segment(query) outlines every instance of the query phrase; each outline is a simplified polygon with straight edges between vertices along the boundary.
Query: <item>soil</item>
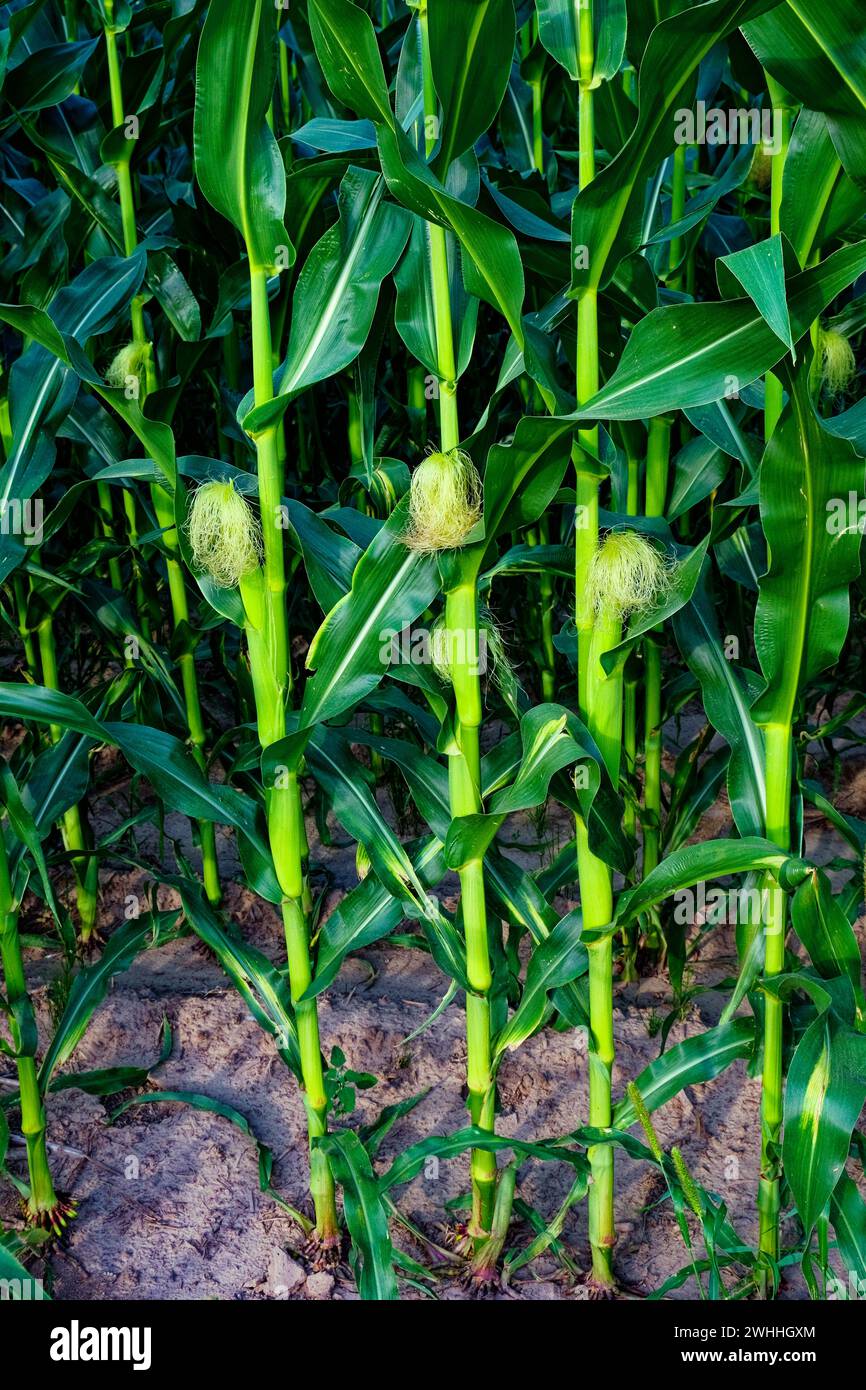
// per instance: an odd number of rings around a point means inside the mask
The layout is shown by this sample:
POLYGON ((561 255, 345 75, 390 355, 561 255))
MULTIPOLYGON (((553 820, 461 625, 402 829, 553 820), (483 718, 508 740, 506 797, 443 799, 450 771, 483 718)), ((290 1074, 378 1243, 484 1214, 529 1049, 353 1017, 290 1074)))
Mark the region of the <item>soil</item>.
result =
MULTIPOLYGON (((353 1299, 358 1296, 348 1270, 317 1271, 303 1258, 303 1239, 291 1218, 259 1188, 256 1145, 227 1119, 177 1103, 140 1104, 109 1123, 119 1097, 100 1099, 73 1088, 51 1097, 48 1130, 60 1189, 75 1194, 80 1210, 67 1238, 49 1254, 57 1299, 353 1299)), ((66 1070, 154 1063, 164 1017, 172 1027, 172 1054, 150 1073, 153 1087, 205 1093, 238 1109, 275 1156, 273 1183, 288 1203, 304 1208, 307 1164, 304 1109, 295 1082, 219 967, 195 938, 187 937, 139 957, 112 985, 66 1070)), ((387 1137, 379 1164, 428 1134, 455 1130, 468 1122, 460 1083, 465 1057, 461 996, 419 1037, 403 1041, 433 1011, 446 987, 428 954, 383 942, 351 956, 320 1006, 323 1045, 341 1047, 351 1067, 377 1075, 376 1088, 360 1093, 352 1123, 373 1118, 380 1108, 429 1088, 427 1096, 387 1137)), ((759 1084, 738 1061, 711 1083, 685 1090, 656 1113, 662 1143, 679 1144, 697 1180, 723 1197, 742 1236, 753 1241, 759 1134, 759 1084)), ((586 1121, 587 1079, 584 1034, 546 1030, 506 1056, 500 1072, 500 1133, 529 1140, 563 1134, 586 1121)), ((618 1264, 624 1297, 646 1296, 688 1261, 655 1172, 617 1154, 618 1264)), ((662 975, 617 987, 615 1095, 659 1053, 659 1024, 671 1010, 671 987, 662 975)), ((466 1190, 467 1158, 434 1164, 395 1194, 402 1213, 434 1240, 442 1241, 447 1204, 466 1190)), ((277 961, 284 960, 277 912, 236 883, 228 884, 225 906, 245 937, 277 961)), ((487 1297, 574 1300, 586 1293, 554 1258, 545 1255, 487 1297)), ((531 1162, 521 1168, 519 1193, 548 1218, 569 1191, 569 1170, 562 1165, 531 1162)), ((737 970, 732 926, 709 933, 690 966, 691 983, 711 986, 737 970)), ((132 894, 145 901, 147 876, 118 867, 102 874, 102 926, 106 934, 122 921, 132 894)), ((326 912, 356 883, 353 845, 321 845, 310 819, 311 858, 331 877, 326 912)), ((724 998, 710 987, 671 1028, 669 1045, 715 1024, 724 998)), ((49 987, 58 963, 45 953, 27 956, 43 1039, 50 1032, 49 987)), ((866 800, 866 768, 854 761, 845 764, 839 805, 862 816, 866 800)), ((567 1216, 562 1236, 577 1267, 587 1261, 586 1206, 580 1202, 567 1216)), ((814 818, 809 825, 810 855, 827 863, 840 848, 831 830, 814 818)), ((699 838, 727 834, 731 819, 723 798, 700 823, 699 838)), ((441 1271, 432 1288, 437 1298, 467 1298, 459 1276, 441 1271)), ((517 842, 537 842, 538 825, 515 818, 509 823, 517 842)), ((107 820, 123 818, 125 789, 120 785, 102 811, 107 820)), ((544 835, 563 843, 570 830, 551 808, 544 835)), ((17 1211, 6 1187, 0 1191, 0 1220, 16 1225, 17 1211)), ((219 831, 225 877, 236 867, 233 842, 219 831)), ((180 817, 168 817, 166 830, 183 841, 189 830, 180 817)), ((804 1297, 803 1285, 791 1275, 782 1296, 804 1297)), ((426 1262, 425 1252, 402 1234, 397 1238, 415 1258, 426 1262)), ((516 1245, 529 1242, 528 1227, 515 1225, 516 1245)), ((11 1065, 1 1062, 0 1085, 11 1083, 11 1065)), ((695 1297, 693 1281, 669 1296, 695 1297)), ((406 1283, 403 1298, 426 1296, 406 1283)), ((170 896, 160 889, 159 905, 170 906, 170 896)))

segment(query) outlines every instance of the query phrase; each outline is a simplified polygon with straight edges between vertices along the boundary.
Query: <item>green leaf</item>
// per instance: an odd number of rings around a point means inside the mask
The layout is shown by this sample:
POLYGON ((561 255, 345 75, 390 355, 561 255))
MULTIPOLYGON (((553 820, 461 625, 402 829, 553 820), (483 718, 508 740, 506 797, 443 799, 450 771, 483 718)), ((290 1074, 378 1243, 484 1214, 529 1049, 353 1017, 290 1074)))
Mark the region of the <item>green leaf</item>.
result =
MULTIPOLYGON (((702 405, 729 395, 733 385, 740 391, 778 363, 784 355, 784 346, 750 299, 719 302, 680 304, 654 310, 639 321, 630 337, 616 371, 602 389, 580 409, 579 418, 637 419, 674 409, 702 405)), ((866 269, 866 242, 834 252, 821 263, 787 281, 787 300, 793 341, 798 342, 826 305, 866 269)))
MULTIPOLYGON (((34 495, 50 472, 55 458, 51 433, 67 414, 77 394, 77 380, 68 367, 70 339, 82 344, 107 330, 129 306, 143 279, 146 259, 142 251, 125 260, 105 257, 87 266, 70 284, 57 291, 47 312, 30 306, 0 305, 0 319, 35 341, 14 364, 10 373, 10 406, 13 443, 4 467, 0 471, 0 512, 34 495)), ((18 562, 23 546, 5 527, 0 538, 0 554, 12 552, 13 564, 18 562)), ((4 559, 0 564, 3 574, 11 568, 4 559)))
POLYGON ((384 121, 389 124, 393 121, 387 85, 375 35, 369 16, 361 9, 345 0, 309 0, 309 21, 318 59, 327 82, 337 99, 359 116, 375 122, 384 121))
POLYGON ((828 1010, 815 1019, 802 1036, 790 1064, 785 1093, 782 1162, 804 1230, 810 1234, 834 1191, 848 1155, 851 1134, 866 1100, 866 1035, 855 1032, 828 1010))
POLYGON ((23 801, 11 769, 6 761, 0 761, 0 801, 4 805, 10 826, 22 847, 29 851, 37 870, 46 902, 56 921, 61 922, 61 910, 55 896, 44 854, 38 826, 23 801))
POLYGON ((833 896, 832 887, 826 874, 816 868, 799 886, 791 902, 791 918, 794 929, 808 952, 815 968, 824 980, 846 977, 853 987, 860 1018, 864 1016, 863 994, 861 983, 862 965, 860 949, 853 927, 833 896))
POLYGON ((317 1147, 328 1155, 328 1165, 343 1191, 343 1209, 352 1242, 352 1269, 362 1299, 377 1301, 392 1301, 399 1297, 395 1273, 393 1269, 393 1252, 388 1229, 388 1212, 364 1146, 351 1129, 329 1134, 316 1141, 317 1147))
POLYGON ((455 233, 465 253, 463 273, 467 290, 485 300, 501 312, 519 343, 523 344, 522 308, 524 295, 524 272, 515 237, 509 229, 449 193, 426 164, 399 128, 380 125, 377 131, 382 171, 392 195, 417 215, 448 228, 455 233))
POLYGON ((866 209, 866 196, 843 170, 835 151, 825 115, 819 111, 804 109, 799 114, 795 123, 786 157, 780 219, 781 229, 795 250, 801 265, 806 265, 815 249, 827 244, 857 221, 866 209))
POLYGON ((250 395, 241 406, 244 430, 257 432, 285 410, 288 400, 310 385, 339 373, 357 357, 367 340, 373 320, 382 281, 394 269, 409 235, 410 215, 384 200, 385 184, 373 171, 350 168, 339 187, 339 218, 313 247, 299 276, 293 298, 290 335, 286 358, 277 377, 279 398, 265 407, 245 411, 250 395))
POLYGON ((638 885, 622 894, 616 906, 615 921, 618 926, 624 926, 677 891, 711 879, 763 869, 776 874, 790 858, 766 839, 748 837, 740 840, 711 840, 682 848, 669 855, 638 885))
POLYGON ((543 1019, 548 996, 553 990, 571 983, 587 971, 589 962, 586 948, 581 941, 582 919, 580 911, 574 911, 561 919, 542 943, 536 947, 530 958, 519 1006, 503 1029, 495 1043, 495 1055, 516 1047, 534 1032, 543 1019))
POLYGON ((784 88, 809 107, 826 113, 828 128, 838 155, 851 177, 866 186, 866 153, 863 146, 866 127, 866 77, 862 57, 866 34, 863 11, 857 0, 841 0, 829 6, 821 0, 789 0, 743 26, 745 35, 761 62, 784 88))
POLYGON ((849 619, 848 587, 859 573, 860 537, 856 529, 833 527, 831 513, 834 499, 863 491, 865 465, 848 442, 826 433, 817 417, 808 391, 808 363, 804 360, 790 384, 790 402, 765 452, 760 474, 761 520, 770 555, 770 570, 761 580, 755 623, 755 646, 767 686, 752 708, 752 718, 759 724, 791 725, 797 712, 801 695, 810 680, 835 663, 845 641, 849 619))
POLYGON ((352 1263, 358 1289, 363 1299, 378 1301, 398 1300, 398 1289, 393 1267, 394 1254, 389 1234, 387 1209, 369 1158, 358 1136, 352 1130, 329 1134, 317 1140, 317 1147, 327 1155, 331 1171, 343 1190, 344 1213, 352 1242, 352 1263))
POLYGON ((785 272, 781 234, 776 235, 722 258, 716 263, 721 292, 726 293, 721 271, 722 267, 743 287, 773 331, 789 351, 794 355, 794 347, 786 297, 785 272))
MULTIPOLYGON (((642 1071, 634 1080, 649 1112, 658 1109, 687 1086, 704 1083, 716 1077, 733 1061, 749 1055, 755 1043, 755 1024, 752 1018, 738 1018, 688 1038, 671 1048, 642 1071)), ((613 1125, 625 1129, 634 1124, 638 1118, 630 1099, 625 1096, 614 1109, 613 1125)))
POLYGON ((542 704, 531 709, 521 718, 520 731, 522 746, 521 762, 511 785, 496 792, 490 800, 490 810, 498 816, 535 807, 546 799, 550 782, 555 773, 592 754, 577 741, 570 725, 570 713, 561 706, 553 704, 542 704))
POLYGON ((830 1215, 845 1270, 852 1272, 859 1282, 859 1288, 866 1279, 866 1203, 852 1179, 843 1172, 838 1181, 832 1197, 830 1215))
POLYGON ((99 44, 98 37, 81 41, 47 45, 32 53, 8 73, 3 88, 4 98, 19 111, 36 111, 59 104, 73 92, 80 79, 89 60, 99 44))
POLYGON ((615 158, 577 195, 572 212, 573 292, 606 285, 612 277, 619 262, 641 244, 646 178, 673 149, 677 138, 676 112, 691 106, 698 66, 716 43, 750 17, 768 6, 773 0, 714 0, 667 17, 653 29, 639 69, 639 115, 631 134, 615 158))
POLYGON ((127 969, 139 952, 166 944, 177 936, 178 912, 148 914, 126 922, 113 933, 96 963, 81 970, 75 977, 65 1006, 41 1065, 39 1079, 43 1093, 48 1089, 54 1072, 67 1061, 83 1036, 96 1008, 106 997, 112 978, 127 969))
POLYGON ((44 687, 19 683, 0 683, 0 714, 74 729, 97 740, 118 746, 135 770, 146 776, 167 805, 193 818, 232 825, 246 837, 266 862, 271 862, 267 840, 260 826, 255 802, 243 793, 223 784, 210 782, 181 740, 162 730, 139 724, 96 720, 79 700, 44 687))
POLYGON ((451 0, 447 8, 433 3, 428 10, 430 57, 434 83, 442 108, 443 131, 435 162, 444 176, 453 161, 473 147, 476 141, 494 122, 506 89, 511 69, 515 38, 515 18, 512 0, 451 0))
POLYGON ((286 190, 285 171, 277 143, 266 119, 276 72, 277 9, 267 0, 211 0, 198 48, 194 129, 194 160, 196 176, 205 198, 237 229, 246 244, 251 266, 273 274, 291 264, 294 255, 284 223, 286 190))
MULTIPOLYGON (((578 57, 579 50, 578 7, 570 0, 537 0, 538 36, 542 44, 556 61, 566 70, 573 81, 580 79, 578 57)), ((627 20, 625 0, 595 0, 592 9, 594 36, 594 59, 592 76, 598 81, 606 81, 619 71, 624 54, 627 20)))
POLYGON ((393 1187, 411 1181, 423 1167, 429 1157, 447 1158, 456 1157, 470 1149, 477 1148, 492 1152, 509 1151, 546 1161, 565 1162, 581 1174, 588 1174, 588 1164, 584 1155, 562 1144, 524 1141, 513 1137, 499 1136, 473 1126, 468 1127, 445 1136, 434 1135, 412 1146, 399 1155, 379 1181, 380 1191, 387 1192, 393 1187))
POLYGON ((108 1122, 112 1123, 131 1108, 142 1105, 172 1103, 186 1105, 201 1112, 210 1113, 230 1120, 241 1132, 254 1141, 258 1154, 260 1187, 262 1191, 270 1191, 270 1176, 273 1164, 273 1151, 256 1136, 246 1116, 229 1104, 207 1095, 186 1090, 161 1090, 157 1089, 128 1099, 110 1114, 108 1122))
POLYGON ((373 690, 383 678, 389 665, 392 639, 427 608, 439 590, 439 576, 435 558, 410 550, 401 540, 406 526, 406 501, 400 503, 357 563, 350 592, 335 605, 315 635, 307 655, 307 666, 316 673, 307 681, 300 717, 300 728, 306 728, 341 713, 373 690))
POLYGON ((765 784, 763 731, 752 722, 750 706, 760 686, 760 678, 728 659, 724 651, 716 617, 705 588, 699 586, 688 605, 675 615, 673 626, 681 652, 699 683, 707 717, 731 748, 728 775, 728 791, 734 819, 741 836, 759 836, 764 829, 765 784))
POLYGON ((52 1301, 43 1286, 42 1280, 35 1278, 19 1260, 15 1252, 24 1254, 28 1249, 23 1242, 11 1232, 0 1230, 0 1279, 3 1283, 5 1294, 11 1301, 52 1301))

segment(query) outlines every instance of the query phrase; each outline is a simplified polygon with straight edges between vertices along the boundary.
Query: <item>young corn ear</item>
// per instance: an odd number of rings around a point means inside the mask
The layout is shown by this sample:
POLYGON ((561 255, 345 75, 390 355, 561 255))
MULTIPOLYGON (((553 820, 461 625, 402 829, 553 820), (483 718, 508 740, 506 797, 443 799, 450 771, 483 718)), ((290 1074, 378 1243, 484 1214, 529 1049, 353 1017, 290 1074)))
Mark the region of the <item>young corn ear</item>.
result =
POLYGON ((818 349, 820 356, 821 383, 830 395, 835 396, 843 394, 850 384, 856 372, 856 360, 848 338, 840 332, 821 327, 818 334, 818 349))
POLYGON ((647 611, 656 605, 670 589, 672 572, 658 549, 636 531, 610 531, 600 544, 590 563, 588 579, 589 600, 597 617, 621 622, 630 614, 647 611))
POLYGON ((130 378, 140 379, 145 363, 147 349, 144 343, 137 342, 130 342, 121 348, 114 356, 105 373, 105 379, 107 384, 115 388, 124 388, 130 378))
POLYGON ((464 452, 456 448, 446 452, 431 452, 419 463, 411 478, 409 500, 409 516, 405 542, 411 549, 423 553, 431 553, 460 547, 480 518, 482 492, 480 479, 472 459, 464 452))
POLYGON ((260 528, 250 506, 233 482, 212 481, 201 485, 194 494, 187 521, 187 534, 196 566, 210 575, 221 588, 236 588, 242 580, 260 566, 262 558, 262 544, 260 528))
MULTIPOLYGON (((468 659, 477 665, 479 673, 485 675, 500 689, 513 683, 515 679, 513 668, 507 653, 501 632, 492 614, 483 610, 479 615, 478 634, 478 652, 468 654, 468 659)), ((430 632, 430 659, 438 675, 445 681, 451 682, 455 661, 455 655, 459 656, 456 644, 465 642, 465 632, 449 628, 443 613, 434 624, 430 632)))

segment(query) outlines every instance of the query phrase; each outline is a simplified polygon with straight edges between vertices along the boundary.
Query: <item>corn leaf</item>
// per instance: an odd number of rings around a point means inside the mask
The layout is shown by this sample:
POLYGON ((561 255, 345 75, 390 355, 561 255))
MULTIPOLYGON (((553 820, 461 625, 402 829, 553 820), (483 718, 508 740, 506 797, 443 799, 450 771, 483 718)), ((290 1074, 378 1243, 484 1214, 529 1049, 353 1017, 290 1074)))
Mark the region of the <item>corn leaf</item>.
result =
POLYGON ((294 255, 284 223, 286 189, 284 164, 266 117, 276 66, 276 9, 264 0, 211 0, 197 53, 194 158, 197 179, 207 200, 236 227, 246 244, 251 264, 273 273, 290 265, 294 255))

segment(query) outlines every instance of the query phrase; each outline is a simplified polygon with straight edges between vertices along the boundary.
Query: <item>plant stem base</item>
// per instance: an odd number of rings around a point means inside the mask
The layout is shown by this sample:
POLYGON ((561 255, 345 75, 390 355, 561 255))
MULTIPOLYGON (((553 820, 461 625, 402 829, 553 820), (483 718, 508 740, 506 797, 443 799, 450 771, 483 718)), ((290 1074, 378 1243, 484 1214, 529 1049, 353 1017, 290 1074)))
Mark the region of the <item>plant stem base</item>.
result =
POLYGON ((31 1199, 22 1202, 24 1215, 28 1226, 48 1232, 59 1238, 63 1236, 70 1221, 77 1217, 77 1203, 67 1195, 56 1194, 54 1202, 50 1207, 35 1207, 31 1199))
POLYGON ((342 1240, 339 1232, 323 1235, 314 1229, 310 1234, 304 1245, 304 1255, 312 1263, 314 1270, 334 1269, 342 1263, 343 1249, 342 1240))
POLYGON ((593 1271, 586 1274, 580 1282, 580 1287, 586 1290, 585 1297, 590 1301, 602 1301, 615 1299, 618 1291, 616 1282, 611 1274, 604 1278, 598 1277, 593 1271))

